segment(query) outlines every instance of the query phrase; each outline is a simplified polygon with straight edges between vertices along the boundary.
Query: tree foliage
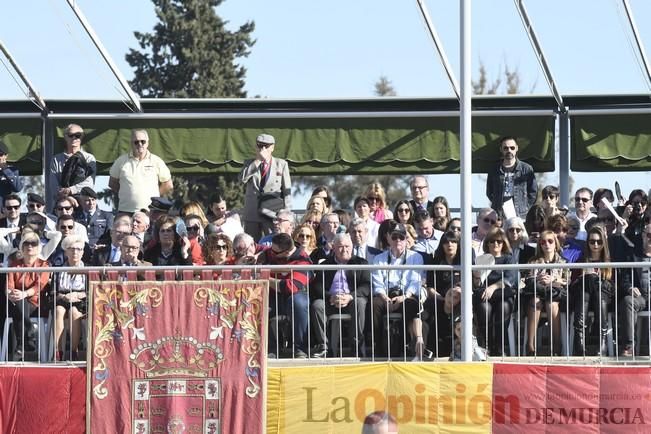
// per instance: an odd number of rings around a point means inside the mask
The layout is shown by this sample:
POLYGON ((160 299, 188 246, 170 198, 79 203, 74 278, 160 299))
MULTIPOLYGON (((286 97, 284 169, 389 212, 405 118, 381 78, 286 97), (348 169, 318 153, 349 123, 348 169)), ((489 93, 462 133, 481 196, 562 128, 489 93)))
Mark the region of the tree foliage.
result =
MULTIPOLYGON (((134 32, 140 47, 139 51, 131 48, 125 59, 134 69, 134 78, 129 82, 133 89, 144 97, 195 98, 242 98, 247 96, 244 89, 246 69, 238 63, 238 59, 248 56, 254 43, 252 36, 254 25, 252 21, 241 25, 237 31, 226 30, 226 22, 220 18, 215 10, 224 0, 153 0, 158 21, 151 33, 134 32)), ((216 176, 200 176, 185 175, 173 177, 174 186, 173 199, 177 204, 193 200, 204 202, 219 188, 226 197, 228 206, 232 208, 240 207, 243 202, 243 188, 236 175, 216 176)))
MULTIPOLYGON (((479 75, 477 79, 472 81, 473 93, 477 95, 512 94, 517 94, 521 93, 522 87, 520 72, 517 68, 512 69, 506 62, 500 66, 497 76, 493 79, 490 79, 485 65, 481 59, 479 61, 479 75)), ((533 87, 535 87, 535 82, 533 87)))
POLYGON ((376 96, 384 97, 387 96, 396 96, 397 94, 394 87, 392 83, 386 76, 382 75, 374 85, 374 92, 376 96))

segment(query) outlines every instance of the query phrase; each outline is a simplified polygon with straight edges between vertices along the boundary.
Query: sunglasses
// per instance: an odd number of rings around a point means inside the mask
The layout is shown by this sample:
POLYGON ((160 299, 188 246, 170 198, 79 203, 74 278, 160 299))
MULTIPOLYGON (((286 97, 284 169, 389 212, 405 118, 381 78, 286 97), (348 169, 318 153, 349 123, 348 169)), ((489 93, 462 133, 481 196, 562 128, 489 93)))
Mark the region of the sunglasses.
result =
POLYGON ((602 245, 603 243, 604 242, 600 239, 589 239, 588 242, 591 245, 602 245))
POLYGON ((399 234, 392 234, 391 237, 392 240, 395 241, 404 241, 406 238, 406 236, 399 234))
POLYGON ((290 250, 283 250, 279 251, 275 250, 272 248, 270 248, 271 252, 275 255, 281 255, 289 251, 290 250))
POLYGON ((31 240, 29 241, 25 241, 23 244, 23 246, 35 247, 39 245, 40 243, 40 241, 36 240, 31 240))
POLYGON ((488 243, 491 244, 502 244, 505 242, 501 239, 492 239, 494 240, 489 240, 488 243))
POLYGON ((540 242, 541 246, 542 245, 546 244, 551 245, 555 244, 555 240, 553 239, 541 239, 540 242))
POLYGON ((44 205, 36 203, 30 203, 27 205, 28 209, 35 209, 44 207, 44 205))
POLYGON ((522 229, 520 228, 513 227, 508 229, 508 232, 521 233, 522 231, 522 229))
POLYGON ((514 151, 516 150, 516 146, 503 146, 504 151, 505 150, 509 150, 514 151))
POLYGON ((298 236, 296 237, 301 238, 310 239, 312 238, 311 234, 298 234, 298 236))
POLYGON ((581 202, 586 203, 590 201, 590 199, 589 198, 581 197, 575 197, 575 202, 581 202))
POLYGON ((72 225, 62 225, 58 227, 60 228, 58 229, 63 230, 71 230, 75 227, 72 225))
POLYGON ((81 139, 84 133, 78 132, 76 133, 67 134, 67 136, 68 138, 81 139))
POLYGON ((62 207, 57 207, 58 212, 59 211, 64 211, 62 210, 68 211, 74 208, 71 206, 60 206, 62 207))
POLYGON ((19 204, 18 206, 6 206, 4 207, 8 210, 16 210, 20 209, 20 208, 19 204))
POLYGON ((485 218, 483 220, 484 223, 489 223, 493 225, 494 225, 498 222, 495 219, 485 218))
POLYGON ((134 140, 133 143, 135 145, 144 145, 148 142, 145 140, 134 140))
POLYGON ((272 146, 274 145, 270 144, 258 142, 256 145, 258 149, 265 149, 272 146))
POLYGON ((190 232, 198 232, 199 230, 199 226, 195 225, 193 226, 191 226, 187 227, 187 231, 190 232))
POLYGON ((161 233, 170 233, 174 232, 174 229, 172 228, 162 228, 158 231, 161 233))
POLYGON ((417 186, 415 185, 411 187, 412 189, 417 190, 421 190, 426 189, 429 187, 425 185, 421 186, 417 186))
POLYGON ((217 244, 215 247, 216 250, 221 250, 226 251, 227 249, 227 245, 225 244, 217 244))
POLYGON ((408 213, 410 212, 409 208, 399 208, 397 211, 397 212, 402 213, 408 213))
POLYGON ((557 198, 557 195, 553 194, 548 194, 550 195, 543 195, 543 199, 553 199, 557 198))

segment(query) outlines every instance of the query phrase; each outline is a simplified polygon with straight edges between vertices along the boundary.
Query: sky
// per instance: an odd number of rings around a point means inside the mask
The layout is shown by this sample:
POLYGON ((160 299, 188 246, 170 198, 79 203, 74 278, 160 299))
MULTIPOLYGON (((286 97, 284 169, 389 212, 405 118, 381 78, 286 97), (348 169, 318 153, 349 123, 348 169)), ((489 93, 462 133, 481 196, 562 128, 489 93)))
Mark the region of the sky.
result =
MULTIPOLYGON (((373 85, 380 76, 387 76, 401 97, 450 97, 454 95, 419 11, 416 0, 331 0, 324 2, 289 0, 226 0, 216 9, 232 31, 247 21, 255 21, 254 44, 248 57, 240 60, 247 69, 246 88, 249 96, 296 99, 329 98, 365 98, 373 96, 373 85)), ((561 93, 565 95, 596 94, 649 93, 651 89, 639 64, 620 0, 530 0, 525 3, 561 93)), ((118 83, 102 60, 65 0, 25 0, 4 5, 0 38, 44 99, 122 99, 118 83)), ((512 0, 477 0, 472 2, 472 63, 475 77, 480 61, 486 66, 490 78, 496 78, 506 65, 520 72, 524 93, 551 95, 512 0)), ((124 56, 130 48, 138 48, 133 31, 150 32, 156 21, 153 4, 150 0, 75 0, 122 73, 129 80, 133 73, 124 56)), ((459 79, 459 1, 427 0, 426 4, 455 73, 459 79)), ((651 3, 647 0, 630 0, 643 42, 651 47, 651 3)), ((17 84, 6 68, 7 60, 0 54, 0 99, 24 99, 24 87, 17 84)), ((454 207, 460 203, 459 175, 438 175, 429 179, 431 184, 448 186, 445 191, 430 190, 432 195, 446 195, 454 207)), ((593 188, 604 186, 604 174, 572 173, 575 183, 593 188)), ((473 176, 473 206, 486 206, 483 180, 473 176)), ((624 192, 638 187, 639 175, 618 174, 624 192)), ((558 173, 546 175, 550 183, 557 183, 558 173)))

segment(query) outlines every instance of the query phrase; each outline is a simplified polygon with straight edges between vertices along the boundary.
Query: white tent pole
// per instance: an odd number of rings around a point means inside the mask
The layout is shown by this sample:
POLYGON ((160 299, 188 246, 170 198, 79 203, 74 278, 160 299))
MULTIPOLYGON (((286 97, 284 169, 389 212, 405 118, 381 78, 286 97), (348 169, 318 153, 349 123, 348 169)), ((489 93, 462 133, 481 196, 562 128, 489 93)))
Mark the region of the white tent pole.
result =
POLYGON ((651 86, 651 69, 642 40, 640 37, 635 20, 634 19, 633 13, 628 0, 622 0, 622 1, 634 38, 645 69, 647 81, 649 86, 651 86))
POLYGON ((27 87, 29 89, 30 95, 36 102, 41 110, 45 112, 47 111, 47 107, 44 101, 20 67, 14 59, 2 41, 0 39, 0 50, 11 64, 15 71, 23 82, 27 87))

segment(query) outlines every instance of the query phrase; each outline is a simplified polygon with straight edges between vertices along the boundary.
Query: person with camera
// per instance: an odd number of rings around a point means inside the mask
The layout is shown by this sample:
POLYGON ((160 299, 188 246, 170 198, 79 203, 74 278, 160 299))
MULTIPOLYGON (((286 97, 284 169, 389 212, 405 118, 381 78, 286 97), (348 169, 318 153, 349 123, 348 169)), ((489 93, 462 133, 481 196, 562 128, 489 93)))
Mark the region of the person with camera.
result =
POLYGON ((291 182, 288 162, 282 159, 272 157, 275 146, 275 138, 268 134, 260 134, 256 139, 256 157, 246 161, 240 173, 240 180, 245 186, 246 190, 244 202, 244 228, 246 232, 257 240, 273 232, 273 221, 277 216, 277 212, 282 209, 291 209, 291 182))
POLYGON ((21 191, 23 187, 23 184, 17 167, 8 164, 8 157, 9 151, 7 146, 0 140, 0 197, 4 199, 8 195, 12 193, 17 193, 21 191))
MULTIPOLYGON (((425 342, 420 314, 422 307, 422 272, 413 269, 401 270, 376 269, 372 271, 373 312, 373 321, 377 336, 382 336, 381 326, 385 321, 388 328, 388 315, 392 312, 400 312, 403 316, 403 321, 407 324, 415 356, 414 360, 422 360, 425 342)), ((381 266, 396 265, 423 265, 423 258, 421 254, 407 249, 407 230, 403 224, 397 224, 390 234, 390 244, 389 249, 376 256, 372 264, 381 266)))
POLYGON ((621 217, 628 222, 628 226, 625 231, 626 236, 634 245, 637 250, 641 249, 643 244, 642 240, 645 224, 649 221, 645 217, 648 204, 648 196, 642 189, 635 189, 629 194, 629 199, 626 203, 621 217))

